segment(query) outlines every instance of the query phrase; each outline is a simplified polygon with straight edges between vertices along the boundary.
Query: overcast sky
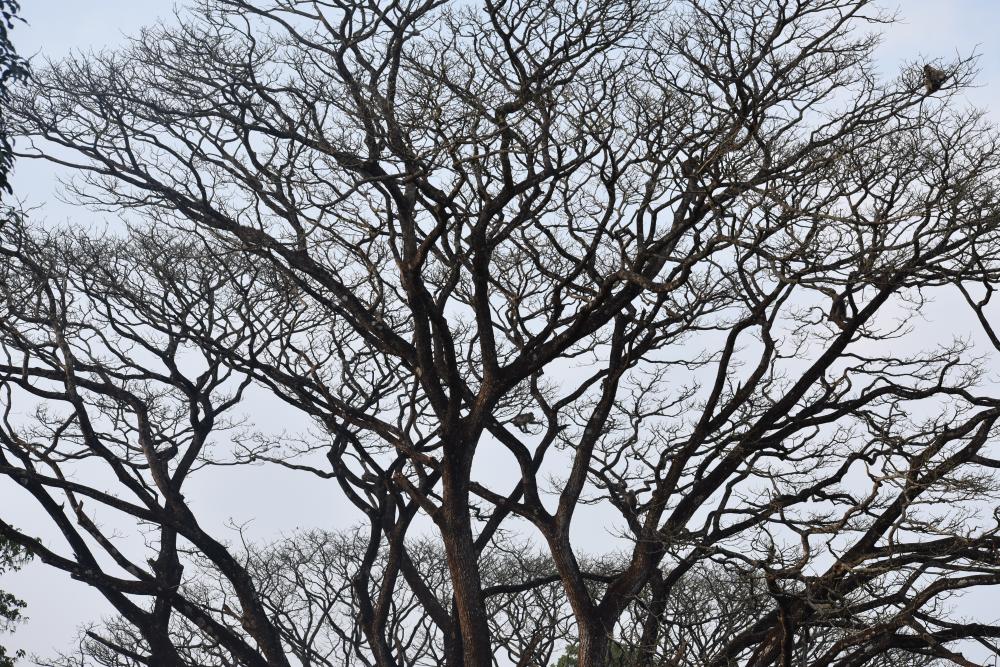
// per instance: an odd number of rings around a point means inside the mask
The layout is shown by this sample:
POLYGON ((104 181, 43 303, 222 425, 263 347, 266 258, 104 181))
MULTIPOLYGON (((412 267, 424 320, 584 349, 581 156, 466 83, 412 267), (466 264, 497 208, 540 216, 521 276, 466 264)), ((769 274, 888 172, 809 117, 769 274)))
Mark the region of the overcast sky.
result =
MULTIPOLYGON (((1000 109, 1000 47, 996 35, 1000 26, 1000 0, 905 0, 899 4, 886 3, 886 8, 898 9, 904 20, 887 31, 879 60, 886 75, 894 74, 901 63, 978 52, 981 56, 980 87, 968 93, 969 103, 988 109, 1000 109)), ((19 26, 13 35, 19 51, 40 61, 43 57, 57 58, 71 51, 114 47, 144 24, 172 16, 174 3, 162 0, 23 0, 26 26, 19 26)), ((18 630, 13 641, 2 637, 3 642, 42 655, 51 655, 54 649, 68 648, 78 626, 89 620, 97 621, 106 608, 82 585, 44 571, 35 564, 19 575, 0 579, 0 585, 28 600, 30 621, 18 630)), ((312 524, 313 517, 299 513, 289 521, 288 508, 318 507, 327 514, 318 523, 329 527, 343 524, 327 485, 302 484, 299 476, 295 482, 282 486, 283 499, 252 509, 258 527, 265 533, 312 524)), ((82 211, 54 200, 55 182, 51 170, 41 164, 20 163, 14 175, 16 195, 28 206, 41 206, 35 214, 58 222, 72 218, 79 223, 82 211)), ((244 475, 238 488, 219 487, 202 490, 207 503, 216 498, 232 499, 251 492, 255 485, 244 475)), ((992 111, 994 119, 1000 123, 1000 111, 992 111)), ((20 523, 30 521, 30 514, 23 514, 20 523)), ((19 511, 4 507, 5 516, 19 511)), ((267 483, 275 489, 273 477, 267 483)), ((0 508, 5 498, 0 492, 0 508)), ((942 333, 950 328, 942 324, 942 333)))

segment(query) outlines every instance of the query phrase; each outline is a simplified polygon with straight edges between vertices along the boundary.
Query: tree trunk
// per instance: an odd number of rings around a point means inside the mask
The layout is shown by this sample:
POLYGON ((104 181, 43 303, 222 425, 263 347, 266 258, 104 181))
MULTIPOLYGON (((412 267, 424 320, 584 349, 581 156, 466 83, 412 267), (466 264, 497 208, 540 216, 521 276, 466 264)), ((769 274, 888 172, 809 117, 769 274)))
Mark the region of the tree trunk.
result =
POLYGON ((450 471, 443 476, 443 499, 440 525, 453 587, 455 605, 463 645, 464 667, 492 667, 492 648, 478 565, 478 553, 475 547, 469 510, 469 493, 465 475, 450 471))
POLYGON ((657 569, 654 574, 650 587, 650 602, 643 620, 643 628, 639 648, 642 659, 651 665, 656 653, 656 648, 659 637, 661 618, 666 606, 666 594, 663 577, 657 569))
MULTIPOLYGON (((155 631, 147 635, 144 632, 144 637, 149 645, 149 654, 154 664, 166 667, 184 667, 185 663, 180 657, 175 646, 167 633, 155 631)), ((98 635, 91 635, 92 638, 98 635)))
POLYGON ((579 637, 578 667, 619 667, 610 665, 610 642, 608 634, 603 628, 595 627, 589 628, 581 625, 579 637))
MULTIPOLYGON (((462 637, 459 623, 455 622, 449 627, 444 639, 444 651, 445 667, 464 667, 464 655, 462 637)), ((457 619, 458 615, 454 603, 452 617, 457 619)))

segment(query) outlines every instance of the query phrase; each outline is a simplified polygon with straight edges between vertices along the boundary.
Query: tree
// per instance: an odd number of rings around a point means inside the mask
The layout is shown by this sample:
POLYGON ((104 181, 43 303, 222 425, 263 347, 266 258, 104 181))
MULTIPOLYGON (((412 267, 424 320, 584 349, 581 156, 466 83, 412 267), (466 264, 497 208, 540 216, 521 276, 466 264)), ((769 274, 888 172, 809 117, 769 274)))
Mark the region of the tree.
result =
MULTIPOLYGON (((6 102, 9 96, 11 83, 25 79, 28 71, 26 61, 17 54, 10 39, 10 33, 19 17, 20 6, 18 0, 0 0, 0 104, 6 102)), ((12 147, 4 125, 0 120, 0 196, 5 191, 10 192, 10 187, 7 179, 12 161, 12 147)))
MULTIPOLYGON (((27 74, 27 63, 18 56, 10 40, 10 31, 18 19, 19 3, 15 0, 0 0, 0 107, 8 100, 11 82, 24 79, 27 74)), ((0 589, 0 632, 6 632, 22 618, 21 611, 24 607, 24 603, 11 594, 0 589)), ((0 114, 0 196, 9 191, 8 175, 13 159, 11 143, 0 114)), ((21 565, 24 554, 17 546, 0 536, 0 575, 9 570, 16 570, 21 565)), ((15 658, 20 657, 22 653, 11 655, 6 648, 0 645, 0 667, 11 667, 14 663, 15 658)), ((6 215, 1 204, 0 215, 6 215)))
MULTIPOLYGON (((365 664, 364 633, 357 620, 361 612, 353 583, 363 566, 366 541, 362 531, 335 532, 309 531, 298 533, 271 544, 251 547, 241 556, 257 586, 264 605, 278 625, 286 650, 303 664, 344 665, 365 664)), ((482 569, 492 636, 510 665, 572 667, 578 664, 578 645, 573 641, 572 612, 559 584, 551 558, 533 552, 528 545, 506 541, 486 548, 482 569), (564 654, 553 662, 556 649, 564 647, 564 654)), ((672 601, 670 628, 676 635, 662 645, 672 653, 659 658, 673 665, 701 665, 717 638, 734 636, 768 613, 764 584, 751 573, 737 573, 709 565, 685 574, 672 601)), ((423 610, 415 594, 402 583, 395 590, 386 628, 401 664, 431 667, 443 663, 444 637, 423 610)), ((76 652, 55 662, 58 667, 80 667, 94 663, 107 667, 143 665, 136 657, 148 652, 143 639, 126 620, 117 617, 88 628, 76 652)), ((185 592, 206 609, 214 610, 234 632, 247 633, 232 606, 234 593, 211 562, 201 562, 184 584, 185 592)), ((407 544, 413 564, 438 600, 449 600, 451 593, 442 547, 438 541, 423 539, 407 544)), ((217 664, 226 651, 177 618, 169 632, 189 665, 217 664)), ((611 644, 609 663, 621 667, 643 664, 635 635, 625 633, 611 644)), ((614 558, 585 564, 595 585, 610 578, 624 563, 614 558)), ((917 666, 931 662, 889 650, 877 664, 917 666)), ((388 564, 387 553, 381 550, 366 581, 377 580, 388 564)), ((828 631, 811 639, 818 645, 836 641, 843 633, 828 631)), ((643 599, 628 611, 632 618, 642 617, 643 599)))
POLYGON ((7 107, 27 156, 51 160, 77 172, 67 189, 85 203, 126 214, 129 228, 118 233, 42 228, 15 218, 1 232, 0 382, 11 411, 0 429, 0 471, 48 514, 66 544, 50 544, 0 521, 0 535, 103 593, 142 648, 137 662, 189 665, 173 627, 218 650, 206 664, 286 666, 298 659, 251 563, 203 525, 185 494, 187 480, 223 464, 271 465, 330 480, 364 518, 363 554, 351 584, 357 607, 358 664, 410 665, 393 632, 393 595, 404 582, 420 609, 411 617, 441 637, 441 664, 485 667, 513 641, 499 634, 486 573, 491 546, 517 529, 547 550, 554 572, 523 585, 557 585, 571 611, 578 665, 604 667, 622 644, 655 665, 686 651, 673 617, 686 576, 711 563, 759 583, 762 611, 744 626, 722 625, 697 665, 856 665, 938 658, 968 665, 966 641, 996 651, 997 624, 949 602, 964 591, 998 584, 995 437, 1000 404, 985 372, 1000 349, 990 299, 998 277, 997 138, 993 128, 954 99, 974 80, 974 59, 933 63, 948 78, 931 94, 918 63, 883 81, 871 61, 885 17, 866 0, 491 1, 482 3, 204 0, 175 26, 151 27, 124 50, 70 59, 39 72, 7 107), (978 323, 980 337, 932 343, 918 315, 929 297, 958 293, 978 323), (612 572, 594 573, 572 537, 584 507, 620 531, 621 560, 612 572), (294 438, 240 422, 239 408, 249 392, 265 392, 312 420, 310 432, 294 438), (448 594, 443 600, 414 561, 410 539, 427 518, 444 554, 448 594), (143 526, 147 561, 110 540, 100 516, 143 526), (204 560, 219 576, 204 595, 185 588, 185 573, 204 560), (518 471, 511 480, 500 473, 500 457, 518 471), (226 594, 230 612, 207 602, 226 594))
MULTIPOLYGON (((16 624, 23 619, 22 611, 25 606, 24 602, 8 592, 0 590, 0 632, 7 632, 16 624)), ((0 537, 0 576, 8 571, 19 569, 25 558, 24 552, 0 537)), ((4 647, 0 645, 0 667, 13 667, 16 659, 24 655, 24 651, 17 651, 12 654, 4 647)))
MULTIPOLYGON (((364 631, 359 622, 365 598, 358 596, 355 582, 360 571, 366 583, 372 584, 390 569, 386 550, 379 551, 372 565, 365 563, 367 540, 363 530, 338 533, 308 530, 272 544, 252 547, 245 555, 245 562, 257 586, 263 603, 276 622, 287 650, 302 664, 331 665, 366 664, 364 631)), ((549 659, 570 637, 570 613, 549 560, 522 545, 489 548, 482 567, 491 619, 491 630, 511 664, 533 667, 550 664, 549 659)), ((402 582, 395 589, 387 620, 386 632, 401 664, 433 666, 442 664, 445 637, 424 610, 417 595, 402 582)), ((143 664, 132 657, 143 652, 145 640, 126 620, 116 618, 89 627, 77 652, 58 661, 59 666, 143 664)), ((224 576, 207 560, 184 584, 185 594, 199 600, 200 605, 217 613, 222 622, 234 632, 245 635, 234 594, 224 576)), ((424 539, 407 544, 412 563, 437 599, 448 600, 451 594, 443 550, 438 542, 424 539)), ((216 642, 206 642, 195 626, 175 618, 170 631, 173 643, 182 653, 186 665, 217 664, 226 650, 216 642)))

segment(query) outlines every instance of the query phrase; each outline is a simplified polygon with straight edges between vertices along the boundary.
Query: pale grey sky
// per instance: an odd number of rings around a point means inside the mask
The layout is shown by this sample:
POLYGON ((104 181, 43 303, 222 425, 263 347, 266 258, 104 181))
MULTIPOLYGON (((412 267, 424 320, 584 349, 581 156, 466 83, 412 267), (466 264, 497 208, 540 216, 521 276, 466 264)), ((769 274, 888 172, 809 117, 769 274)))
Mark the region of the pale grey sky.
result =
MULTIPOLYGON (((903 21, 887 30, 880 61, 886 74, 893 74, 901 62, 979 52, 981 56, 980 87, 967 93, 969 103, 991 110, 994 119, 1000 123, 1000 45, 995 37, 1000 25, 1000 0, 905 0, 898 4, 886 2, 886 8, 899 8, 903 21)), ((13 35, 19 50, 40 60, 44 57, 58 58, 71 51, 114 47, 143 25, 172 15, 174 3, 167 0, 24 0, 24 16, 30 25, 18 27, 13 35)), ((241 471, 238 484, 228 487, 218 484, 225 476, 214 476, 215 487, 200 489, 201 501, 218 524, 224 523, 235 505, 254 518, 255 531, 272 535, 302 525, 342 526, 351 521, 338 512, 339 501, 326 483, 308 484, 298 475, 288 484, 275 483, 274 470, 241 471), (255 497, 254 475, 267 475, 270 488, 283 488, 282 499, 255 497)), ((20 628, 12 640, 4 636, 5 642, 43 656, 70 645, 80 623, 98 619, 108 610, 88 588, 35 564, 21 574, 0 579, 0 586, 23 596, 29 603, 29 622, 20 628)), ((69 204, 55 202, 56 183, 50 166, 21 161, 13 177, 17 195, 27 206, 41 206, 35 215, 55 221, 97 219, 69 204)), ((32 513, 24 508, 3 507, 2 511, 24 525, 31 521, 32 513)), ((6 501, 0 490, 0 508, 6 501)))

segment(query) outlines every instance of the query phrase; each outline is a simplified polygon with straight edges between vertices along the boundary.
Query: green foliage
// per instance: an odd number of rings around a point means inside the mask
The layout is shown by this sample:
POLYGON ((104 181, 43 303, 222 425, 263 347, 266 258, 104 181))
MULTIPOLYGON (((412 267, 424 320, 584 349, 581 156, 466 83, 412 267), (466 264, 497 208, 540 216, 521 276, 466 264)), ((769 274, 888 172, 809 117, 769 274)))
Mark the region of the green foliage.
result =
MULTIPOLYGON (((12 630, 13 626, 24 618, 22 613, 25 603, 9 593, 0 589, 0 632, 8 632, 12 630)), ((10 571, 16 571, 24 564, 26 557, 18 547, 0 538, 0 574, 10 571)), ((23 651, 18 651, 12 654, 0 644, 0 667, 12 667, 16 659, 23 656, 23 651)))
MULTIPOLYGON (((609 667, 629 667, 640 664, 633 650, 629 649, 617 641, 612 640, 608 663, 609 667)), ((556 664, 556 667, 578 667, 579 661, 578 655, 579 647, 577 644, 571 644, 563 655, 556 664)))
POLYGON ((16 22, 21 20, 17 15, 20 9, 19 0, 0 0, 0 195, 11 190, 7 178, 12 162, 12 146, 11 141, 2 122, 4 115, 2 107, 8 96, 10 84, 17 81, 26 79, 28 74, 28 63, 17 54, 10 39, 10 33, 16 22))
POLYGON ((8 91, 8 87, 11 81, 25 78, 27 74, 27 62, 16 53, 10 38, 10 32, 18 21, 23 21, 17 15, 20 9, 19 0, 0 0, 0 98, 5 97, 8 91))
MULTIPOLYGON (((10 39, 10 33, 16 22, 21 20, 17 15, 20 9, 19 0, 0 0, 0 195, 10 191, 8 175, 12 162, 12 145, 2 121, 4 116, 3 103, 8 99, 10 83, 27 78, 27 62, 17 54, 10 39)), ((4 591, 0 590, 0 632, 7 632, 21 619, 24 602, 4 591)), ((10 570, 17 570, 24 563, 24 555, 16 546, 0 538, 0 574, 10 570)), ((0 645, 0 667, 11 667, 22 652, 11 655, 6 648, 0 645)))
MULTIPOLYGON (((10 83, 27 78, 28 73, 27 62, 17 54, 10 39, 10 32, 19 18, 20 5, 19 0, 0 0, 0 195, 11 190, 7 178, 12 162, 12 145, 2 121, 4 116, 3 103, 8 99, 10 83)), ((15 623, 22 619, 21 611, 24 607, 24 602, 4 591, 0 590, 0 632, 9 631, 15 623)), ((24 563, 24 555, 16 546, 0 538, 0 575, 9 570, 17 570, 24 563)), ((11 656, 5 647, 0 645, 0 667, 11 667, 20 653, 11 656)))

